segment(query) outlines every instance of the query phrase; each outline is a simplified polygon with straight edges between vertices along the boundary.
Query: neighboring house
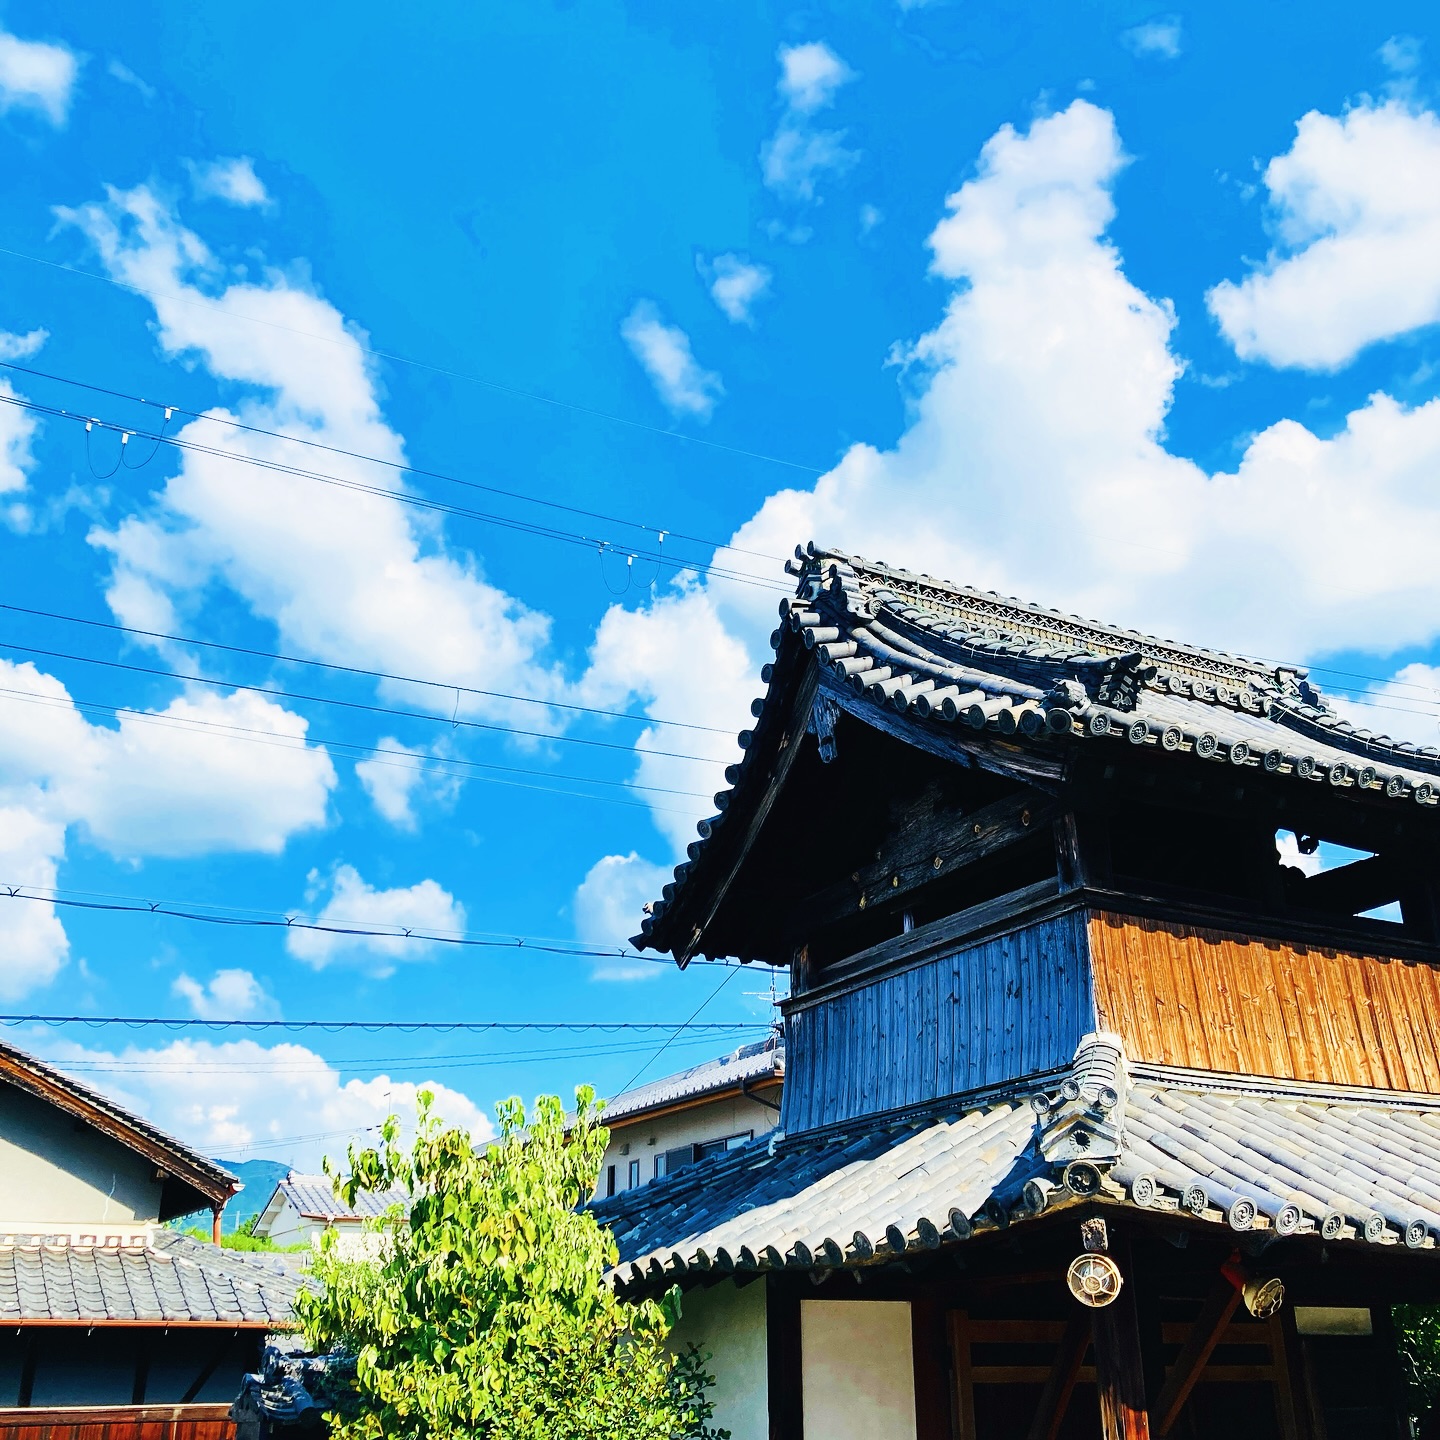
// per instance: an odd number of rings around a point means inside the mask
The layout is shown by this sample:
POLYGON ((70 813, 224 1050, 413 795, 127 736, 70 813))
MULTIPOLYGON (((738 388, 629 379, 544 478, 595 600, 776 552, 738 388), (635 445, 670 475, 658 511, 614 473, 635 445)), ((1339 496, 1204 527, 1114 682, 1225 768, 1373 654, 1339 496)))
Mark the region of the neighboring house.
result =
POLYGON ((715 1421, 739 1440, 993 1440, 1225 1436, 1225 1440, 1335 1440, 1408 1434, 1392 1306, 1440 1301, 1440 750, 1357 729, 1301 671, 1142 635, 813 547, 801 553, 742 762, 634 942, 677 959, 734 957, 790 967, 782 1134, 593 1204, 620 1249, 613 1281, 629 1297, 686 1290, 675 1343, 699 1342, 717 1379, 715 1421), (1309 875, 1281 859, 1325 842, 1361 857, 1309 875))
POLYGON ((741 1047, 732 1053, 622 1093, 607 1103, 601 1117, 611 1133, 597 1185, 597 1196, 610 1196, 675 1172, 712 1155, 725 1153, 771 1131, 778 1124, 784 1071, 784 1047, 776 1034, 763 1041, 741 1047))
POLYGON ((265 1331, 290 1321, 299 1275, 277 1257, 232 1253, 165 1228, 165 1221, 206 1208, 218 1217, 238 1182, 218 1165, 92 1090, 11 1045, 0 1042, 0 1431, 8 1434, 59 1430, 80 1417, 118 1436, 138 1435, 140 1425, 164 1418, 168 1440, 209 1440, 230 1432, 224 1414, 245 1372, 254 1368, 265 1331))
POLYGON ((258 1216, 253 1232, 256 1237, 270 1240, 281 1247, 308 1244, 316 1247, 327 1228, 337 1232, 343 1250, 364 1251, 368 1247, 362 1243, 367 1222, 385 1213, 392 1205, 405 1203, 407 1197, 402 1190, 357 1194, 355 1206, 350 1206, 335 1194, 330 1176, 290 1172, 278 1184, 258 1216))

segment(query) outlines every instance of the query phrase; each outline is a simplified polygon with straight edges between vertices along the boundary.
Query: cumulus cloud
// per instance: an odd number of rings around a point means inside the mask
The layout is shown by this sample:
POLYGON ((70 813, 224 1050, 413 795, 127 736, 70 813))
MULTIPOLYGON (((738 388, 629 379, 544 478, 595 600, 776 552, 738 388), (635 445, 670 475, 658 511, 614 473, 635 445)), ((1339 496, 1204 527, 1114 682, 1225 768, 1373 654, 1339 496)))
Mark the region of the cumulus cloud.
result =
MULTIPOLYGON (((408 887, 378 889, 367 884, 353 866, 342 864, 336 868, 330 880, 328 899, 316 915, 301 917, 323 926, 387 931, 381 935, 357 935, 298 929, 287 930, 286 944, 289 954, 318 969, 339 961, 360 961, 376 977, 392 975, 396 962, 424 959, 433 953, 436 945, 423 937, 459 935, 465 928, 465 908, 435 881, 427 879, 408 887)), ((312 872, 310 899, 315 899, 326 890, 318 874, 312 872)))
MULTIPOLYGON (((638 931, 642 918, 642 906, 657 897, 670 876, 669 868, 646 861, 635 850, 626 855, 605 855, 592 866, 574 895, 573 910, 576 936, 585 944, 628 948, 629 937, 638 931)), ((635 963, 601 963, 596 970, 597 979, 627 979, 646 978, 657 973, 653 964, 635 963)))
POLYGON ((491 1120, 464 1094, 432 1080, 400 1080, 383 1073, 345 1078, 338 1068, 304 1046, 287 1042, 268 1047, 250 1039, 221 1043, 183 1039, 155 1048, 128 1046, 118 1051, 89 1049, 74 1043, 40 1037, 26 1041, 51 1061, 209 1155, 233 1159, 272 1158, 312 1172, 319 1171, 323 1155, 342 1161, 351 1136, 373 1144, 376 1129, 389 1112, 413 1121, 416 1092, 423 1088, 435 1093, 435 1110, 448 1122, 468 1129, 477 1141, 493 1137, 491 1120))
MULTIPOLYGON (((326 751, 306 741, 307 721, 256 695, 182 695, 163 708, 141 714, 121 714, 113 727, 88 721, 61 682, 33 666, 0 659, 0 859, 4 883, 46 892, 54 890, 70 827, 119 858, 182 857, 225 852, 279 853, 292 835, 323 825, 336 774, 326 751)), ((17 994, 46 983, 58 973, 69 950, 63 927, 49 904, 13 902, 0 911, 0 985, 17 994)))
MULTIPOLYGON (((303 656, 399 673, 417 673, 479 688, 502 672, 514 690, 544 698, 559 692, 561 678, 537 659, 549 641, 549 621, 487 581, 474 557, 452 553, 437 522, 389 497, 315 483, 218 456, 189 452, 147 509, 90 538, 114 557, 108 600, 122 622, 166 630, 186 621, 212 583, 226 584, 258 617, 275 625, 285 647, 303 656)), ((267 271, 257 280, 235 275, 148 188, 138 187, 58 215, 89 237, 108 274, 153 296, 159 341, 166 355, 201 364, 213 377, 248 387, 233 409, 217 407, 177 432, 206 446, 390 490, 403 485, 389 469, 300 446, 232 427, 237 421, 400 464, 406 459, 402 438, 385 422, 361 337, 337 310, 290 273, 267 271)), ((534 711, 503 699, 466 693, 458 713, 500 718, 534 711)), ((383 688, 417 705, 434 705, 436 693, 392 683, 383 688)))
POLYGON ((1278 243, 1264 264, 1238 283, 1223 280, 1207 296, 1211 312, 1241 357, 1289 367, 1330 370, 1348 363, 1363 347, 1440 321, 1440 117, 1395 99, 1357 106, 1338 118, 1311 111, 1298 122, 1292 148, 1269 162, 1264 173, 1278 243))
POLYGON ((356 773, 376 809, 386 820, 404 830, 413 831, 416 827, 416 818, 412 804, 413 797, 424 784, 425 776, 421 762, 426 752, 422 749, 407 747, 393 737, 386 737, 379 742, 379 748, 389 753, 359 762, 355 766, 356 773))
POLYGON ((713 260, 697 259, 697 266, 708 284, 712 300, 732 322, 754 327, 753 305, 770 287, 772 275, 768 267, 734 254, 716 255, 713 260))
MULTIPOLYGON (((944 312, 935 328, 896 353, 913 397, 907 427, 892 450, 858 443, 814 486, 774 493, 732 539, 749 551, 779 556, 808 539, 1150 631, 1290 660, 1345 648, 1425 644, 1440 633, 1440 502, 1432 478, 1440 467, 1440 400, 1412 407, 1374 394, 1325 439, 1287 418, 1253 436, 1232 472, 1211 474, 1165 447, 1165 422, 1182 365, 1172 349, 1173 308, 1132 284, 1108 232, 1114 182, 1127 161, 1110 113, 1082 99, 1021 131, 1007 124, 983 146, 974 176, 949 197, 930 239, 933 273, 949 286, 944 312)), ((634 609, 612 608, 593 647, 597 673, 665 716, 742 727, 774 622, 773 595, 749 587, 689 584, 634 609)), ((636 774, 690 791, 713 789, 715 771, 680 774, 680 763, 641 755, 636 774)), ((657 812, 655 822, 675 853, 694 835, 686 819, 657 812)), ((716 737, 716 759, 734 759, 734 747, 716 737)))
POLYGON ((621 324, 621 335, 650 379, 662 401, 676 415, 690 415, 703 420, 709 418, 716 402, 723 394, 723 385, 718 375, 701 367, 693 355, 689 338, 683 329, 665 323, 653 301, 643 300, 637 303, 621 324))
POLYGON ((203 983, 184 973, 176 977, 171 986, 171 994, 186 1002, 195 1017, 206 1020, 256 1018, 269 1018, 279 1014, 274 1000, 251 972, 240 967, 217 970, 208 982, 203 983))
POLYGON ((833 103, 835 95, 842 86, 856 78, 854 73, 825 42, 810 42, 792 47, 782 46, 778 52, 781 74, 777 87, 780 95, 790 109, 799 114, 810 114, 833 103))
POLYGON ((1138 56, 1147 56, 1165 59, 1176 59, 1182 51, 1182 27, 1180 17, 1172 14, 1156 17, 1122 32, 1121 38, 1126 47, 1138 56))
POLYGON ((17 108, 39 111, 53 126, 62 127, 66 124, 78 67, 77 57, 70 49, 60 44, 23 40, 4 30, 0 30, 0 114, 17 108))
POLYGON ((819 179, 826 174, 843 174, 859 160, 859 154, 845 146, 845 132, 817 128, 811 121, 815 112, 831 105, 838 90, 856 76, 823 41, 792 47, 781 47, 777 56, 782 70, 776 87, 784 107, 776 132, 763 144, 760 157, 765 185, 784 198, 802 203, 816 200, 819 179))
POLYGON ((271 203, 271 197, 254 169, 254 163, 250 157, 219 158, 203 165, 189 161, 193 189, 197 197, 215 199, 244 208, 265 208, 271 203))
POLYGON ((1332 697, 1338 710, 1359 727, 1425 746, 1440 745, 1440 667, 1418 662, 1401 667, 1388 681, 1371 686, 1363 695, 1352 697, 1332 697))

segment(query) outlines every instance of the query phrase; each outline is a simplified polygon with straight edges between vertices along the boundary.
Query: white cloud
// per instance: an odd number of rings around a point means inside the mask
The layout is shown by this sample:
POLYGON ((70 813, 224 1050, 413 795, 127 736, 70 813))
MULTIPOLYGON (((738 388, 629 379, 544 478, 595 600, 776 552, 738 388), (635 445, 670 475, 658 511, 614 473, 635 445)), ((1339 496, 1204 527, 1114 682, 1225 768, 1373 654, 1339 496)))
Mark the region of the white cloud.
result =
POLYGON ((682 329, 665 323, 655 305, 646 299, 636 303, 621 325, 621 334, 650 379, 662 401, 676 415, 686 414, 708 420, 716 402, 723 394, 723 385, 718 375, 701 367, 692 353, 689 338, 682 329))
POLYGON ((220 1043, 183 1039, 150 1050, 130 1045, 119 1051, 88 1049, 72 1042, 35 1037, 24 1042, 53 1062, 211 1156, 230 1159, 271 1158, 317 1173, 324 1155, 343 1161, 348 1138, 359 1135, 362 1144, 375 1143, 374 1130, 389 1112, 413 1121, 416 1091, 424 1087, 435 1093, 435 1110, 445 1121, 468 1129, 478 1142, 495 1134, 490 1119, 464 1094, 432 1080, 397 1080, 384 1073, 345 1079, 337 1068, 306 1047, 288 1042, 266 1047, 251 1039, 220 1043))
POLYGON ((323 825, 336 774, 326 751, 305 741, 308 721, 256 695, 184 695, 145 716, 122 714, 114 728, 92 724, 78 711, 63 684, 29 664, 0 660, 0 794, 43 795, 43 813, 63 823, 81 825, 93 841, 119 858, 249 852, 278 854, 293 834, 323 825))
MULTIPOLYGON (((1165 421, 1182 365, 1171 347, 1174 310, 1131 284, 1107 232, 1113 216, 1112 186, 1126 159, 1109 113, 1084 100, 1021 131, 1006 125, 983 147, 974 176, 951 197, 930 239, 934 273, 951 286, 940 323, 900 353, 913 396, 908 426, 892 450, 856 445, 812 487, 774 493, 732 541, 756 553, 780 556, 807 539, 1150 631, 1293 661, 1338 649, 1424 645, 1440 634, 1440 492, 1440 399, 1411 408, 1377 393, 1327 439, 1286 418, 1253 436, 1232 473, 1211 474, 1165 448, 1165 421)), ((599 630, 592 658, 615 703, 634 693, 655 714, 741 727, 775 621, 771 593, 752 587, 691 585, 657 595, 640 610, 611 609, 599 630)), ((682 775, 682 764, 640 756, 636 774, 690 791, 715 787, 714 772, 682 775)), ((654 822, 677 853, 694 834, 678 816, 656 813, 654 822)), ((718 758, 734 758, 728 741, 715 746, 718 758)))
MULTIPOLYGON (((68 828, 78 827, 95 843, 121 859, 243 851, 277 854, 293 834, 323 825, 336 774, 325 750, 305 742, 306 721, 257 696, 183 695, 149 716, 121 715, 114 727, 88 722, 61 683, 32 665, 0 660, 0 883, 49 892, 56 886, 68 828)), ((69 941, 51 904, 16 900, 0 907, 0 993, 13 997, 50 982, 65 963, 69 941)))
POLYGON ((15 109, 39 110, 55 127, 63 127, 66 123, 78 66, 77 58, 71 50, 60 44, 22 40, 0 29, 0 114, 15 109))
MULTIPOLYGON (((629 937, 638 932, 643 917, 642 906, 659 896, 661 888, 672 878, 669 868, 646 861, 632 850, 628 855, 610 854, 595 862, 576 891, 573 902, 575 934, 586 945, 628 948, 629 937)), ((657 972, 652 963, 602 964, 597 968, 597 978, 618 979, 645 978, 657 972)))
MULTIPOLYGON (((61 971, 69 954, 69 942, 52 903, 36 900, 0 899, 0 1000, 13 1001, 50 983, 61 971)), ((45 816, 35 794, 7 794, 7 788, 0 785, 0 886, 52 891, 57 882, 59 860, 64 850, 64 825, 45 816)))
POLYGON ((271 204, 271 197, 255 171, 251 157, 220 158, 205 164, 188 162, 196 197, 216 199, 241 207, 265 208, 271 204))
POLYGON ((1180 17, 1175 14, 1157 17, 1123 31, 1121 37, 1123 43, 1136 55, 1172 59, 1178 58, 1182 50, 1182 27, 1180 17))
POLYGON ((862 238, 868 236, 883 222, 884 216, 882 211, 873 204, 865 203, 860 206, 859 213, 859 228, 862 238))
MULTIPOLYGON (((362 960, 373 974, 383 977, 393 973, 396 962, 425 959, 435 951, 435 942, 409 938, 405 932, 413 931, 425 935, 459 935, 465 928, 465 908, 437 883, 429 878, 406 888, 376 889, 367 884, 353 866, 341 864, 334 872, 327 901, 312 922, 337 928, 382 929, 393 933, 382 935, 352 935, 300 929, 287 930, 286 944, 289 954, 318 969, 340 960, 362 960)), ((312 892, 323 891, 317 875, 311 874, 312 892)))
POLYGON ((782 46, 776 54, 782 70, 776 88, 787 106, 798 114, 809 114, 831 105, 839 89, 856 78, 854 73, 825 42, 810 42, 792 47, 782 46))
POLYGON ((156 98, 157 92, 154 86, 144 80, 120 60, 112 57, 107 63, 107 73, 113 78, 135 89, 148 104, 156 98))
POLYGON ((807 202, 816 199, 818 179, 825 174, 844 174, 859 160, 859 154, 844 145, 844 132, 821 130, 787 119, 761 150, 763 181, 770 188, 788 199, 807 202))
POLYGON ((1408 35, 1396 35, 1388 38, 1379 48, 1377 53, 1383 65, 1397 78, 1409 77, 1420 68, 1423 42, 1416 37, 1408 35))
POLYGON ((1338 710, 1358 727, 1424 746, 1440 746, 1440 667, 1413 662, 1401 668, 1388 681, 1370 686, 1359 698, 1331 697, 1338 710))
POLYGON ((23 334, 0 331, 0 359, 11 361, 19 361, 33 357, 44 345, 49 338, 49 332, 42 328, 35 328, 23 334))
POLYGON ((1211 311, 1240 356, 1282 366, 1332 370, 1345 364, 1366 346, 1440 321, 1440 118, 1394 99, 1355 107, 1339 118, 1311 112, 1299 120, 1291 150, 1269 161, 1264 173, 1279 244, 1264 264, 1240 282, 1222 281, 1207 296, 1211 311))
POLYGON ((269 1018, 279 1014, 274 1000, 250 971, 240 968, 228 968, 216 971, 208 983, 203 983, 182 972, 172 983, 171 993, 188 1004, 193 1015, 204 1020, 255 1018, 269 1018))
POLYGON ((710 262, 697 258, 697 265, 703 277, 707 280, 712 298, 720 309, 732 322, 753 326, 753 307, 756 301, 768 291, 772 278, 770 270, 762 264, 749 261, 740 256, 730 253, 718 255, 710 262))
POLYGON ((760 155, 764 183, 782 197, 797 202, 811 202, 817 198, 817 181, 826 174, 844 174, 859 160, 859 153, 845 147, 845 132, 814 128, 810 118, 815 112, 832 104, 837 90, 856 76, 822 41, 794 47, 781 47, 777 56, 782 70, 776 89, 785 106, 776 133, 763 143, 760 155))
POLYGON ((413 831, 416 827, 416 818, 412 805, 413 796, 424 785, 425 775, 421 762, 426 753, 423 749, 406 747, 393 737, 386 737, 379 742, 379 748, 391 753, 357 762, 355 766, 356 773, 377 811, 387 820, 402 830, 413 831))
MULTIPOLYGON (((189 452, 147 510, 90 537, 115 557, 108 600, 122 622, 145 625, 159 614, 183 624, 213 582, 223 582, 259 617, 276 625, 283 646, 303 656, 400 673, 417 673, 480 688, 503 672, 508 688, 541 698, 557 694, 563 681, 537 659, 549 641, 549 621, 486 581, 473 557, 451 554, 437 521, 392 499, 299 479, 217 456, 189 452)), ((146 188, 109 190, 105 201, 57 213, 90 238, 109 274, 152 295, 159 341, 167 355, 201 363, 212 375, 253 389, 233 410, 216 408, 178 433, 211 447, 389 489, 404 486, 390 470, 227 426, 232 419, 398 463, 405 459, 403 442, 384 420, 361 338, 337 311, 289 273, 267 272, 258 280, 237 278, 146 188)), ((536 719, 534 709, 500 699, 466 693, 459 714, 536 719)), ((388 684, 385 691, 418 705, 435 705, 435 692, 388 684)))

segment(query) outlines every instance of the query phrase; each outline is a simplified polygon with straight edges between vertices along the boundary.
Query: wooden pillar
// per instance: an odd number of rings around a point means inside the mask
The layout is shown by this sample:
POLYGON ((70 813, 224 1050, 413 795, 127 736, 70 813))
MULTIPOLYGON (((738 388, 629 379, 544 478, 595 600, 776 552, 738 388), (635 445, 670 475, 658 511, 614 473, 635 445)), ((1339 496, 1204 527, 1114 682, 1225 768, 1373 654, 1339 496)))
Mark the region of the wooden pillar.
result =
POLYGON ((1129 1264, 1128 1250, 1121 1248, 1114 1258, 1121 1264, 1124 1283, 1114 1302, 1093 1311, 1093 1337, 1102 1440, 1150 1440, 1151 1433, 1146 1402, 1143 1361, 1135 1305, 1133 1265, 1129 1264))
POLYGON ((1222 1273, 1203 1305, 1156 1400, 1154 1408, 1154 1432, 1157 1437, 1167 1436, 1171 1431, 1211 1355, 1223 1336, 1241 1300, 1241 1291, 1228 1274, 1222 1273))
POLYGON ((926 1298, 911 1301, 911 1322, 916 1414, 916 1440, 952 1440, 951 1406, 948 1388, 944 1310, 938 1300, 926 1298))
POLYGON ((968 1312, 961 1310, 953 1310, 948 1312, 954 1425, 955 1440, 976 1440, 976 1423, 968 1312))
POLYGON ((223 1204, 213 1208, 212 1233, 212 1243, 217 1246, 221 1245, 222 1229, 223 1204))
POLYGON ((768 1394, 769 1440, 804 1440, 800 1299, 798 1291, 781 1276, 767 1275, 766 1280, 767 1390, 768 1394))

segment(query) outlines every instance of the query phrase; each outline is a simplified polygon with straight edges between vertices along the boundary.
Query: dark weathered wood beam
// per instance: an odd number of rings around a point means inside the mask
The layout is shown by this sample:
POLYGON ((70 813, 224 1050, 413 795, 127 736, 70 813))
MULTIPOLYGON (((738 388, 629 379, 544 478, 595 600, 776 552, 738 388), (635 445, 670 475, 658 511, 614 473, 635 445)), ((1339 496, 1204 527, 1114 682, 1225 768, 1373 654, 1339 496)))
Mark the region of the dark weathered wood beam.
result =
POLYGON ((1092 1329, 1090 1316, 1082 1312, 1071 1317, 1038 1403, 1036 1411, 1027 1435, 1027 1440, 1056 1440, 1065 1416, 1084 1356, 1091 1343, 1092 1329))
POLYGON ((1405 877, 1390 856, 1374 855, 1312 876, 1295 886, 1292 892, 1292 902, 1326 912, 1353 915, 1387 904, 1399 898, 1405 886, 1405 877))
POLYGON ((780 1277, 772 1274, 766 1279, 766 1325, 769 1440, 804 1440, 800 1299, 798 1293, 780 1277))
MULTIPOLYGON (((1145 1394, 1143 1364, 1134 1297, 1133 1283, 1126 1283, 1112 1302, 1092 1312, 1097 1391, 1103 1440, 1150 1440, 1151 1432, 1145 1394)), ((1133 1266, 1122 1264, 1126 1282, 1133 1282, 1133 1266)), ((1123 1248, 1116 1259, 1129 1260, 1123 1248)))
POLYGON ((916 1440, 953 1440, 946 1351, 945 1315, 940 1300, 925 1296, 911 1301, 911 1322, 916 1414, 916 1440))
POLYGON ((1160 1440, 1169 1435, 1213 1351, 1224 1334, 1241 1299, 1241 1290, 1226 1276, 1222 1275, 1204 1304, 1157 1398, 1152 1414, 1152 1430, 1160 1440))
POLYGON ((846 918, 899 902, 921 888, 1042 832, 1055 815, 1055 803, 1044 795, 1028 792, 998 801, 968 815, 930 811, 913 812, 881 846, 877 859, 797 903, 794 910, 796 928, 809 935, 846 918))

